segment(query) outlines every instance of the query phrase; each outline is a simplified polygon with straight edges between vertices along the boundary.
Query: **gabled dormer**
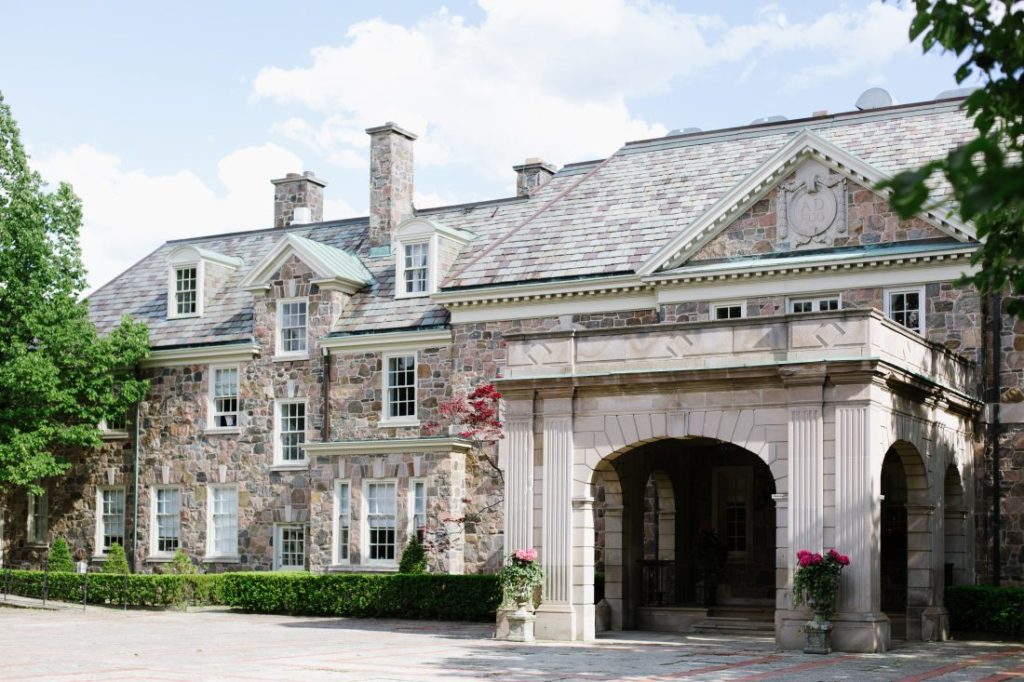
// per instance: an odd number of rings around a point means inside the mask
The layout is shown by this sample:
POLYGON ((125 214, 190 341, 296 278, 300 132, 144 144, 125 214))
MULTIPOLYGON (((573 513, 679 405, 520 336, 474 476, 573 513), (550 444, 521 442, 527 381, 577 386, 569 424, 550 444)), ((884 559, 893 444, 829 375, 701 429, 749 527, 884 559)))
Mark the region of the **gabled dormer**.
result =
POLYGON ((226 278, 244 263, 241 259, 192 245, 176 247, 168 256, 167 319, 202 317, 206 304, 226 278))
POLYGON ((438 283, 442 280, 463 247, 475 237, 472 233, 450 228, 440 223, 420 217, 415 217, 406 220, 395 229, 392 236, 392 248, 396 259, 395 282, 395 298, 425 297, 437 291, 438 283))
POLYGON ((274 274, 292 257, 296 257, 312 270, 316 278, 309 283, 316 284, 320 289, 337 290, 350 295, 369 285, 373 278, 360 259, 351 253, 326 244, 292 234, 286 234, 275 246, 252 270, 239 285, 241 289, 256 293, 263 293, 270 289, 274 274))

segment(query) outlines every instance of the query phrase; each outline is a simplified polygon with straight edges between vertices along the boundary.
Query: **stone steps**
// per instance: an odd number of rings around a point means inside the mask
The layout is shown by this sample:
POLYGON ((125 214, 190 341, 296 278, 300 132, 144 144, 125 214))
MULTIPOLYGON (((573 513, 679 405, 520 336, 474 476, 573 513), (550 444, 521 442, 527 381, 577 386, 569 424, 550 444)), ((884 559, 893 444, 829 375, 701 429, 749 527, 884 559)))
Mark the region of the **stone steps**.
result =
POLYGON ((693 625, 692 632, 700 634, 715 634, 761 636, 774 637, 774 623, 768 620, 752 619, 736 617, 709 616, 693 625))

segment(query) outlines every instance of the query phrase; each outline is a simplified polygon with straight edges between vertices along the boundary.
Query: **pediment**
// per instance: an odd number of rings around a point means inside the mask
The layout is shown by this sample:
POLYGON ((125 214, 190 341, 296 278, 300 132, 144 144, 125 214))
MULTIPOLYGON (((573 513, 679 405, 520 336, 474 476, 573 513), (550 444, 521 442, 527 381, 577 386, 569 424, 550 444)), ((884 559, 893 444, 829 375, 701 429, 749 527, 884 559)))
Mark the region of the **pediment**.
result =
MULTIPOLYGON (((650 257, 637 271, 642 275, 672 269, 690 261, 752 256, 761 253, 781 251, 787 252, 855 245, 862 236, 861 214, 850 214, 851 195, 867 191, 874 200, 887 203, 886 196, 872 189, 888 176, 860 159, 806 129, 797 135, 665 246, 650 257)), ((951 238, 964 242, 975 239, 973 228, 963 224, 940 209, 923 212, 911 221, 907 231, 914 239, 951 238)), ((857 194, 859 200, 868 195, 857 194)))
POLYGON ((283 236, 270 252, 254 266, 253 270, 242 280, 238 287, 246 290, 256 292, 268 290, 274 275, 289 258, 296 257, 314 272, 317 278, 312 282, 323 288, 336 288, 350 294, 371 284, 374 279, 358 257, 346 251, 309 239, 291 234, 283 236))

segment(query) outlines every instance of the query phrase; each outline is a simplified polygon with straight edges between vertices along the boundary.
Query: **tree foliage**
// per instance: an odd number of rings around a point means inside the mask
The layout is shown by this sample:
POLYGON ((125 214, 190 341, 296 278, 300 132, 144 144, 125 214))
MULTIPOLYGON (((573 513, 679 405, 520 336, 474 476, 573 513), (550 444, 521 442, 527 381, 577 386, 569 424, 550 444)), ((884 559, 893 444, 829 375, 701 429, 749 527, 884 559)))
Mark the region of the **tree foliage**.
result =
POLYGON ((0 461, 0 486, 20 487, 39 492, 38 479, 59 475, 69 467, 63 456, 71 448, 100 445, 100 420, 126 415, 130 406, 144 397, 146 386, 130 369, 149 352, 148 332, 144 324, 125 319, 104 338, 100 338, 88 315, 87 303, 80 299, 86 280, 78 242, 82 214, 80 201, 65 182, 52 191, 30 167, 11 111, 0 94, 0 331, 0 461))
MULTIPOLYGON (((967 97, 964 104, 976 131, 976 136, 944 157, 898 175, 881 185, 892 190, 891 205, 905 218, 936 202, 929 186, 936 174, 946 179, 961 219, 973 222, 983 243, 974 256, 974 263, 983 265, 977 273, 963 279, 985 293, 999 291, 1009 283, 1015 294, 1024 294, 1024 168, 1021 163, 1024 141, 1024 9, 1010 2, 981 0, 915 0, 916 16, 910 27, 910 39, 921 38, 924 52, 940 50, 954 53, 962 60, 955 74, 958 83, 980 78, 982 86, 967 97)), ((1019 316, 1024 312, 1024 300, 1010 300, 1007 310, 1019 316)))

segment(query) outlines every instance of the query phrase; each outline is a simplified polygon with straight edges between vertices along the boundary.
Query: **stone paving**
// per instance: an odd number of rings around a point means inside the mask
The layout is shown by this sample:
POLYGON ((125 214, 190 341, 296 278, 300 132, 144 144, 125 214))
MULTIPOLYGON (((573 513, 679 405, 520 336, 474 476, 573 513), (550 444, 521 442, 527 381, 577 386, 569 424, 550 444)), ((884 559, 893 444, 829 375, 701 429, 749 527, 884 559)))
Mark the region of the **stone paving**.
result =
POLYGON ((629 681, 714 680, 784 680, 795 682, 818 680, 983 680, 991 682, 1024 678, 1024 643, 968 641, 900 646, 888 654, 815 656, 776 650, 770 639, 621 632, 593 643, 516 644, 489 639, 493 628, 485 624, 291 617, 244 614, 214 609, 195 611, 124 611, 91 607, 83 612, 80 607, 49 610, 0 607, 0 680, 150 680, 167 682, 182 680, 502 680, 532 682, 540 680, 629 681))

